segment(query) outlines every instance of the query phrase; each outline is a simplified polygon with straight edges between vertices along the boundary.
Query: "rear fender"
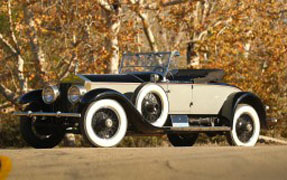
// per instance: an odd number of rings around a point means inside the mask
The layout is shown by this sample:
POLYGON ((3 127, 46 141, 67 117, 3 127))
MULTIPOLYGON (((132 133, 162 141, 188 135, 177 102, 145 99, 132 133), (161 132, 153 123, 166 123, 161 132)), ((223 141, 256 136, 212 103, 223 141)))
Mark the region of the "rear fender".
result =
POLYGON ((260 124, 262 128, 267 128, 266 117, 266 113, 265 108, 262 102, 259 97, 252 93, 248 92, 236 92, 238 93, 234 93, 228 96, 227 100, 224 103, 219 114, 223 117, 230 121, 230 126, 233 122, 233 117, 236 109, 239 104, 247 104, 252 106, 257 112, 260 120, 260 124))

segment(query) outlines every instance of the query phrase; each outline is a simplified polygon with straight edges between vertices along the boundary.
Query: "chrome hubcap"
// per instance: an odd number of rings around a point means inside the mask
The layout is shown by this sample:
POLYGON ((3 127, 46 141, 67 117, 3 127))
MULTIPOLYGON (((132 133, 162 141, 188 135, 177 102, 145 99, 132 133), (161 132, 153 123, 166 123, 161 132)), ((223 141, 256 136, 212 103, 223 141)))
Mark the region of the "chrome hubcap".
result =
POLYGON ((157 95, 153 93, 148 93, 143 100, 142 104, 142 108, 141 110, 144 117, 148 122, 152 123, 156 121, 160 116, 161 115, 162 107, 161 101, 158 95, 157 95))
POLYGON ((113 126, 113 121, 110 119, 106 119, 105 123, 106 127, 108 127, 109 128, 113 126))
POLYGON ((252 137, 254 133, 254 125, 252 117, 251 117, 247 114, 242 114, 238 119, 236 125, 236 132, 239 140, 244 143, 248 142, 252 137))

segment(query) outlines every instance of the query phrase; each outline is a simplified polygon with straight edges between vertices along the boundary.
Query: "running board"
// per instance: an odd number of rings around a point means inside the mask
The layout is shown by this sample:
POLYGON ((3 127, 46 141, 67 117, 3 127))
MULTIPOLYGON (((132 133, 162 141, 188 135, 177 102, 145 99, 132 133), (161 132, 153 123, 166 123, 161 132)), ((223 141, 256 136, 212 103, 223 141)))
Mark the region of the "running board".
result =
POLYGON ((231 131, 231 127, 225 126, 208 127, 205 127, 196 126, 192 127, 171 127, 165 130, 168 133, 175 133, 182 132, 180 133, 189 132, 224 132, 231 131))

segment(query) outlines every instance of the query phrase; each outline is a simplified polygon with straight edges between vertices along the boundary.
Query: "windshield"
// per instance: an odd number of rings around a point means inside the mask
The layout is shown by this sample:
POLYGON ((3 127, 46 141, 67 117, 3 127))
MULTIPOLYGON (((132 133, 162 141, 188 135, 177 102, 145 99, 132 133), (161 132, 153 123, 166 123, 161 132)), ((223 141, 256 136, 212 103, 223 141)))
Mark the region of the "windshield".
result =
POLYGON ((166 73, 168 69, 171 57, 171 52, 159 52, 157 53, 138 53, 134 54, 130 53, 124 54, 122 59, 121 66, 119 70, 119 73, 138 72, 153 72, 166 73))

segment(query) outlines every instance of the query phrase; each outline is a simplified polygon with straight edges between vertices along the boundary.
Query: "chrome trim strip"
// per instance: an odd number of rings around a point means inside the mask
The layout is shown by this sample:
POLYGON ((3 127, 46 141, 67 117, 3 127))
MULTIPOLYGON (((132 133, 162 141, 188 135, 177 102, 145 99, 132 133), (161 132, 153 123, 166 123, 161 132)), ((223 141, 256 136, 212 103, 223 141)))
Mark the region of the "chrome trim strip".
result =
POLYGON ((30 116, 28 117, 37 116, 41 116, 58 117, 71 117, 80 118, 81 116, 81 114, 77 113, 63 113, 59 111, 55 113, 51 112, 35 112, 29 111, 27 112, 14 112, 13 115, 18 116, 30 116))
POLYGON ((76 76, 77 76, 84 80, 85 81, 92 82, 92 81, 84 76, 85 75, 87 74, 76 74, 76 76))

